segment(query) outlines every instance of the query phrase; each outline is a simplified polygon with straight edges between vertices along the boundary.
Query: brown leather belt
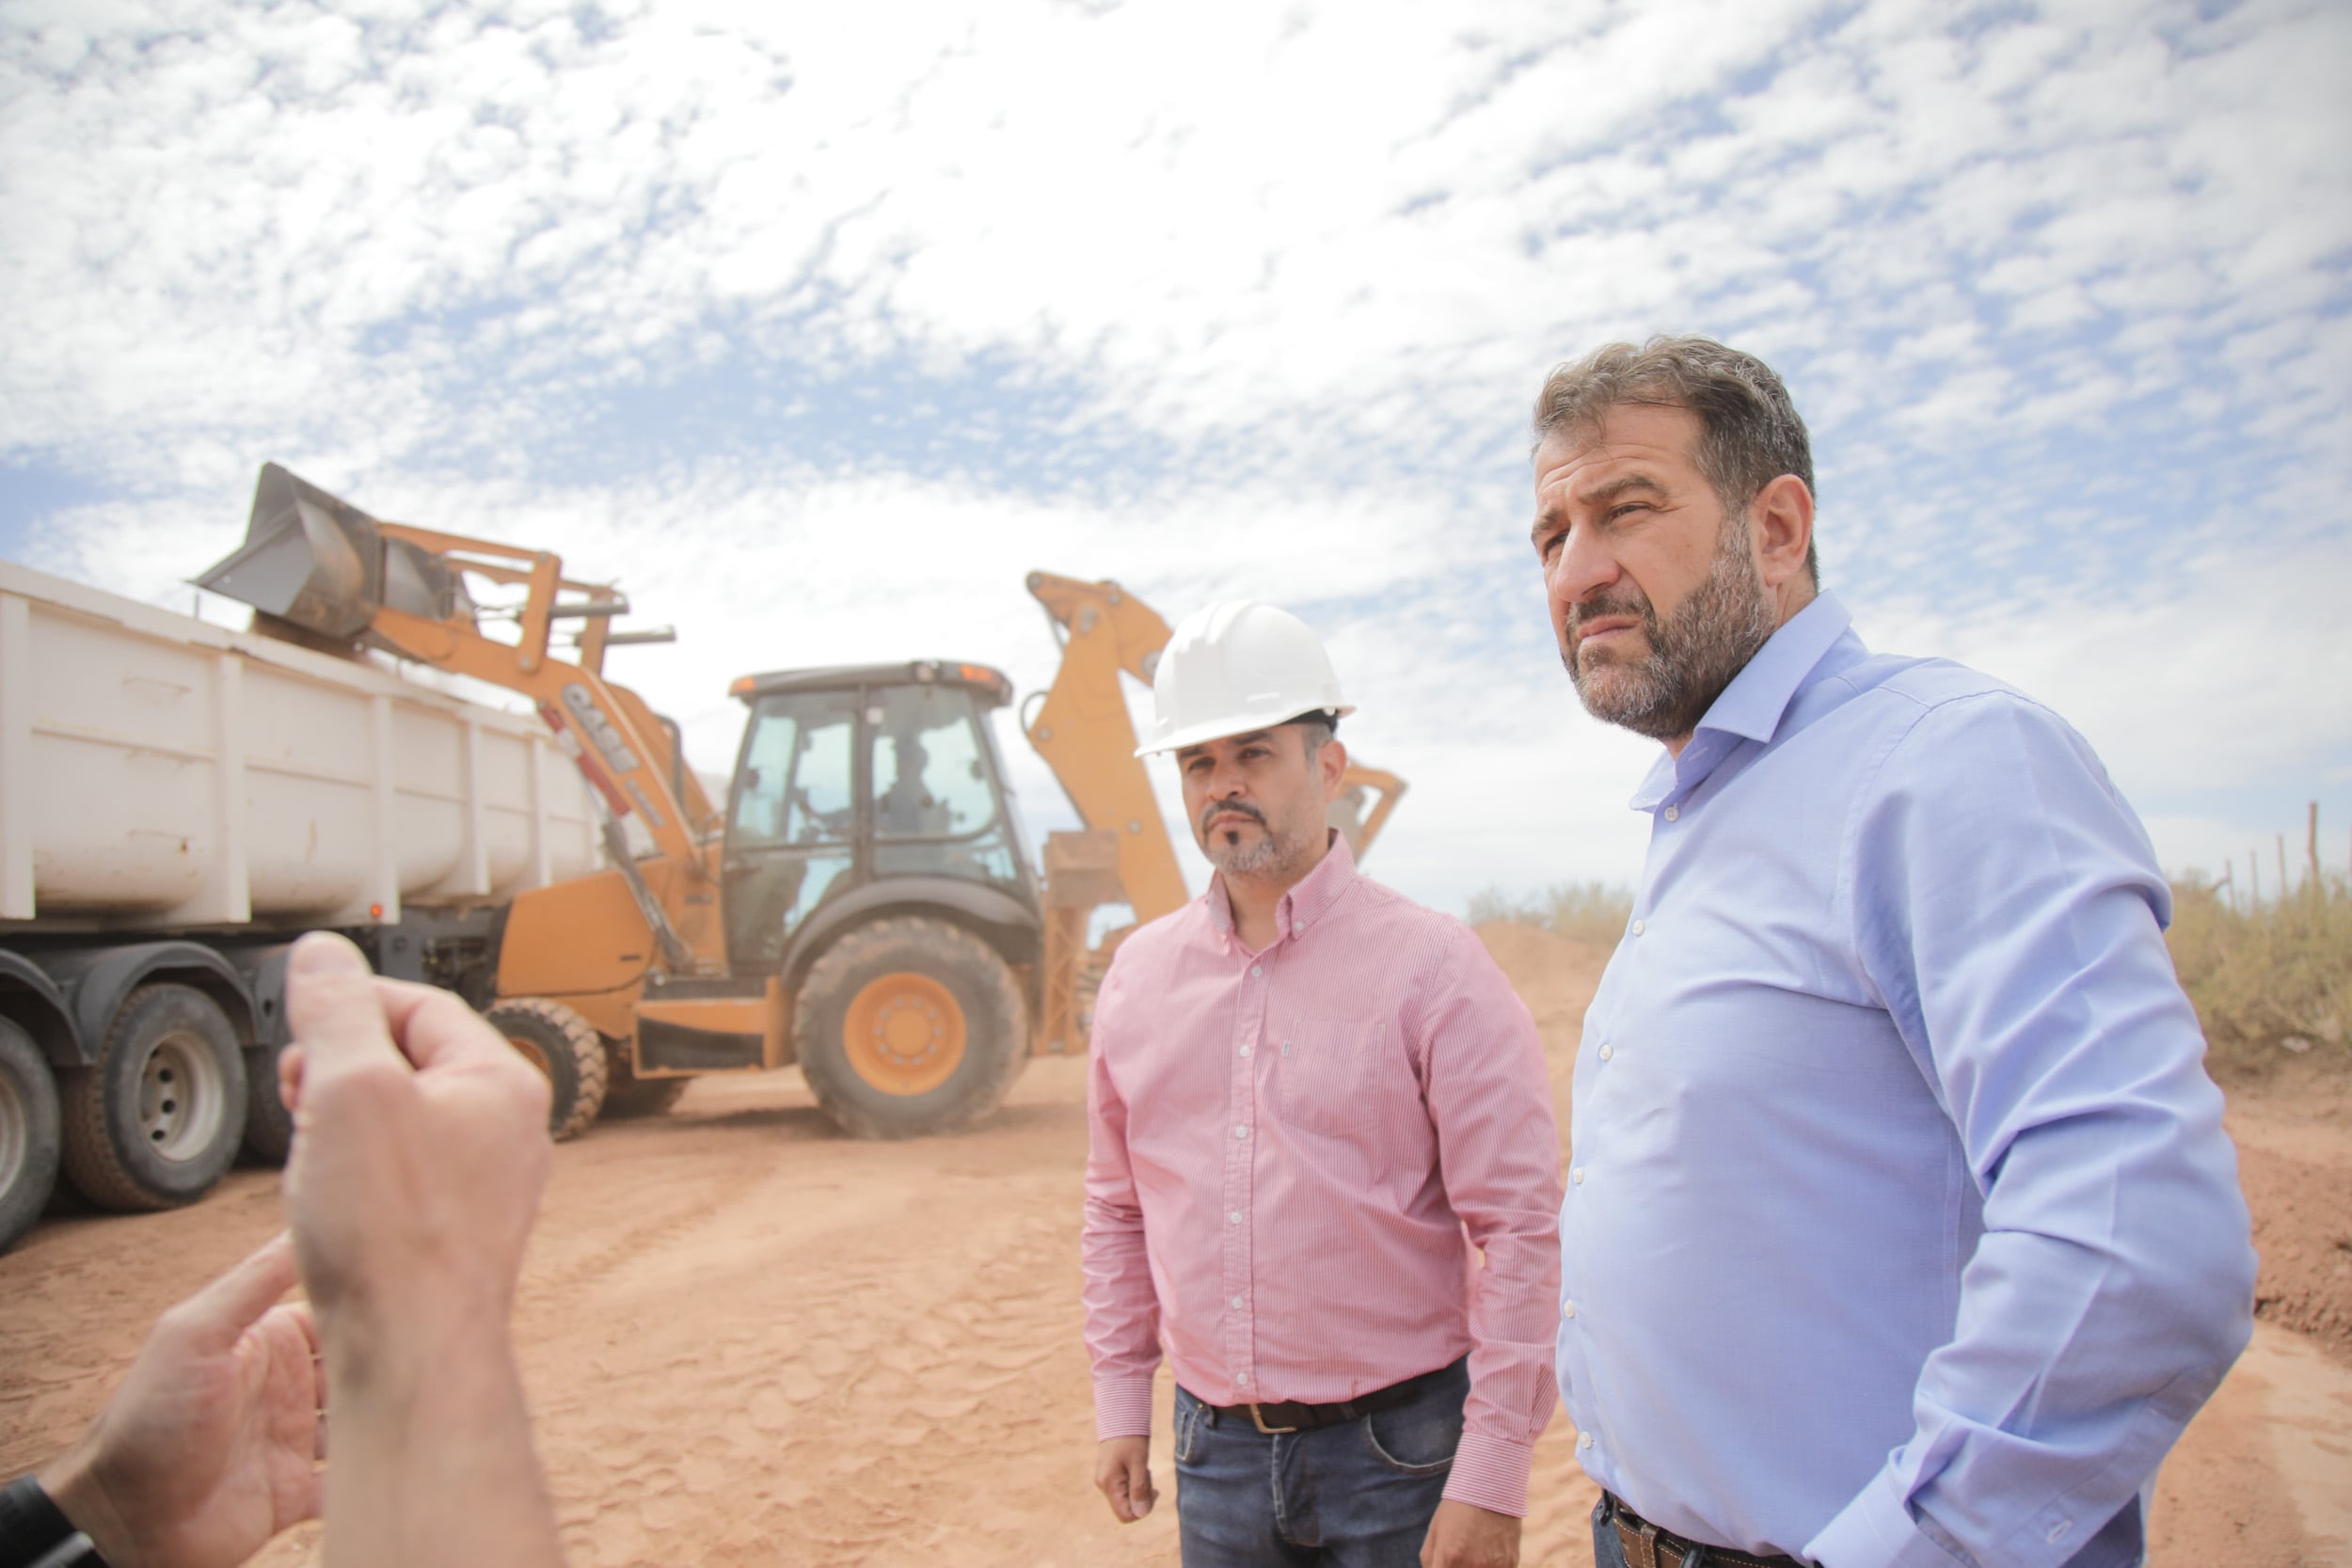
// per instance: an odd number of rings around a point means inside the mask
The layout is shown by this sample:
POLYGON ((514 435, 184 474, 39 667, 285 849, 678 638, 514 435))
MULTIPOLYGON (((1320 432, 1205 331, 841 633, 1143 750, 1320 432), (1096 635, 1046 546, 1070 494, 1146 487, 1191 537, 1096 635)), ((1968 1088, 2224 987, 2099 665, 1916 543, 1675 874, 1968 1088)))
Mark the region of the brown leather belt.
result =
POLYGON ((1359 1419, 1365 1416, 1407 1402, 1460 1365, 1458 1361, 1344 1402, 1322 1404, 1289 1402, 1217 1406, 1200 1402, 1214 1427, 1220 1418, 1250 1418, 1261 1433, 1275 1435, 1316 1429, 1359 1419))
POLYGON ((1629 1568, 1681 1568, 1697 1552, 1703 1568, 1804 1568, 1795 1559, 1778 1555, 1759 1557, 1724 1547, 1693 1543, 1645 1521, 1612 1493, 1604 1492, 1604 1522, 1614 1527, 1629 1568))

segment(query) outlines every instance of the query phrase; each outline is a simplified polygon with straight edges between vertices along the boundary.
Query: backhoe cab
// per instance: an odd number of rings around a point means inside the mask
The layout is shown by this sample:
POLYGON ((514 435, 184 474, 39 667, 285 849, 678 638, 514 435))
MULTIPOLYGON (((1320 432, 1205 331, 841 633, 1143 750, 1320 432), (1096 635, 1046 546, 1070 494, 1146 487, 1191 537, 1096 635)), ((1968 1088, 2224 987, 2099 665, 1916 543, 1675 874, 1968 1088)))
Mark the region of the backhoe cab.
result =
POLYGON ((556 1135, 575 1134, 598 1115, 660 1110, 696 1074, 772 1069, 797 1059, 818 1103, 842 1128, 864 1136, 904 1136, 965 1124, 998 1103, 1028 1047, 1041 943, 1042 901, 1009 801, 986 716, 1011 698, 1007 677, 982 665, 930 660, 758 674, 734 684, 750 713, 723 813, 685 766, 676 728, 600 672, 625 598, 610 587, 564 579, 557 556, 380 521, 271 464, 263 468, 245 546, 199 579, 200 586, 255 607, 257 628, 335 652, 370 646, 528 695, 585 777, 603 822, 610 869, 520 895, 496 913, 488 944, 474 932, 458 988, 550 1077, 556 1135), (521 593, 513 641, 488 636, 467 576, 521 593), (551 647, 553 626, 581 623, 572 661, 551 647), (634 816, 652 849, 633 851, 624 823, 634 816))

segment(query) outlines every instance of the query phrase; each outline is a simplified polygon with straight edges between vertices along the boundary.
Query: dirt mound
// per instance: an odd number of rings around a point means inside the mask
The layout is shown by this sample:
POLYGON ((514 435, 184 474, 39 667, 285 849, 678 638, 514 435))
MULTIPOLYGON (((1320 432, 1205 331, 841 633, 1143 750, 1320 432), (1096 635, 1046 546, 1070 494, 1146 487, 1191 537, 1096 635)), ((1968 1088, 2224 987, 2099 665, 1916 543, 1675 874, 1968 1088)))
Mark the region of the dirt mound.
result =
POLYGON ((2224 1082, 2229 1102, 2226 1124, 2239 1150, 2241 1181, 2253 1215, 2255 1243, 2261 1260, 2256 1291, 2256 1315, 2309 1337, 2315 1348, 2339 1364, 2352 1369, 2352 1083, 2326 1064, 2290 1063, 2258 1076, 2234 1075, 2224 1082))

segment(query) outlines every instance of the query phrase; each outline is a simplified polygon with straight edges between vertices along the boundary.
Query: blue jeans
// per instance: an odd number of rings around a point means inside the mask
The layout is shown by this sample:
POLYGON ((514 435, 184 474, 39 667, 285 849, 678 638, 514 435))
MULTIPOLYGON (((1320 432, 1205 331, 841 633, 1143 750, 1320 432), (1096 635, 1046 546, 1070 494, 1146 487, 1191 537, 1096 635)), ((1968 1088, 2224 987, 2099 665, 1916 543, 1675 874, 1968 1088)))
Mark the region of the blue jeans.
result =
POLYGON ((1349 1422, 1289 1434, 1263 1434, 1248 1416, 1220 1416, 1178 1386, 1174 1412, 1176 1497, 1184 1568, 1415 1568, 1460 1439, 1470 1383, 1466 1361, 1456 1361, 1409 1402, 1349 1422))

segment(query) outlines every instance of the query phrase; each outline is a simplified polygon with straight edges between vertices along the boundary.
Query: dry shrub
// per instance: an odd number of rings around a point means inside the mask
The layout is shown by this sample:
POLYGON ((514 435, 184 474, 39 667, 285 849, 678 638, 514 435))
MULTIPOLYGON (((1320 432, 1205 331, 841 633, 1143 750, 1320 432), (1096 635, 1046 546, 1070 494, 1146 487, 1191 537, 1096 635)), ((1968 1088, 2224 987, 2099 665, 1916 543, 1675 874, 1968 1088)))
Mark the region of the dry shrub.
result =
POLYGON ((1538 894, 1516 896, 1492 888, 1475 895, 1469 901, 1468 920, 1473 925, 1505 920, 1534 926, 1565 937, 1606 949, 1615 946, 1630 918, 1633 900, 1632 890, 1617 884, 1588 880, 1555 884, 1538 894))
POLYGON ((2183 985, 2196 1006, 2217 1062, 2256 1067, 2285 1053, 2305 1054, 2352 1071, 2352 890, 2342 878, 2328 878, 2290 896, 2250 911, 2235 911, 2210 882, 2193 875, 2173 884, 2175 909, 2168 942, 2183 985))
MULTIPOLYGON (((2352 1073, 2352 889, 2343 878, 2326 878, 2319 887, 2249 911, 2234 911, 2210 882, 2193 875, 2173 883, 2174 915, 2168 940, 2180 978, 2198 1011, 2217 1063, 2254 1067, 2281 1053, 2306 1054, 2352 1073)), ((1614 946, 1630 916, 1633 894, 1622 885, 1588 880, 1556 884, 1539 893, 1517 895, 1493 887, 1470 897, 1468 914, 1470 924, 1512 920, 1605 948, 1614 946)))

